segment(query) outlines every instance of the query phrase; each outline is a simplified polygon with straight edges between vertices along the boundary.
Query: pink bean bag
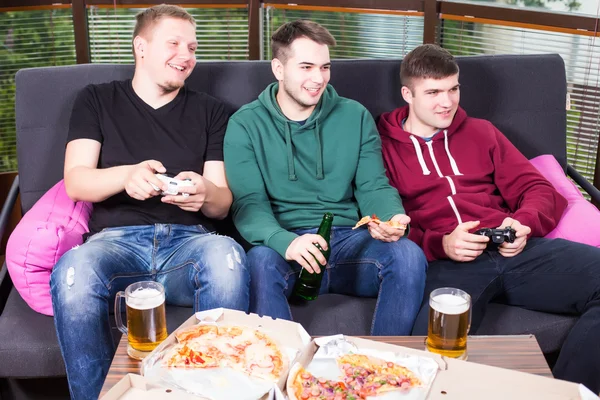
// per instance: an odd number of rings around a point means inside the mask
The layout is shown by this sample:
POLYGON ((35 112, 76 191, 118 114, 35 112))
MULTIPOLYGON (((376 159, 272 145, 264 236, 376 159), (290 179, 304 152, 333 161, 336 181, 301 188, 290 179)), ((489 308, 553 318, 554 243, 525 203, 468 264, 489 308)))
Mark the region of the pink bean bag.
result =
POLYGON ((38 200, 36 204, 25 214, 9 238, 6 251, 6 262, 13 284, 23 298, 33 310, 46 315, 53 315, 49 283, 52 270, 57 261, 65 252, 82 243, 84 233, 88 232, 88 222, 92 209, 92 204, 88 202, 74 202, 67 196, 62 179, 38 200))

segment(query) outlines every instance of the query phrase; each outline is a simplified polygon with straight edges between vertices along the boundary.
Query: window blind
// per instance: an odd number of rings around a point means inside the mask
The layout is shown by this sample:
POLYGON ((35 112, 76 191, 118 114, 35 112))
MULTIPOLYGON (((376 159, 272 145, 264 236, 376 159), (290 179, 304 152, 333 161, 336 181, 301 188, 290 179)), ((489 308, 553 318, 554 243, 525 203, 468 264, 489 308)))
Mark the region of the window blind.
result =
POLYGON ((271 60, 272 56, 270 46, 271 37, 278 27, 287 22, 303 18, 312 20, 319 23, 327 28, 336 40, 337 44, 330 52, 332 59, 381 58, 401 58, 423 42, 423 16, 402 15, 341 12, 329 11, 289 9, 276 7, 267 4, 263 9, 263 59, 271 60))
POLYGON ((497 54, 524 54, 557 53, 564 59, 567 77, 570 108, 567 112, 567 161, 576 168, 588 181, 593 182, 595 163, 598 151, 598 142, 600 126, 600 39, 589 36, 479 23, 442 19, 438 32, 439 44, 456 55, 497 54))
POLYGON ((76 64, 72 14, 70 7, 49 10, 0 12, 0 172, 11 172, 17 170, 16 149, 16 136, 14 103, 15 99, 15 73, 22 68, 76 64))
MULTIPOLYGON (((242 8, 189 8, 185 9, 196 19, 198 47, 196 55, 198 60, 243 60, 248 58, 248 16, 247 7, 242 8)), ((91 5, 88 9, 88 25, 91 63, 133 63, 132 46, 132 36, 135 24, 135 15, 144 8, 103 8, 91 5)))

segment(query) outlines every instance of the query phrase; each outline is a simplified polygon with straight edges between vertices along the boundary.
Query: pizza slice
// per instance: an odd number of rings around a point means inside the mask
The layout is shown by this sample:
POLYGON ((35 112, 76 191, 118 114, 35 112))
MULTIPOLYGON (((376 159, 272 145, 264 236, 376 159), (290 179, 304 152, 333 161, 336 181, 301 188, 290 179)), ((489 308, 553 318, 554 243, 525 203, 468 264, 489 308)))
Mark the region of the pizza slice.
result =
POLYGON ((278 380, 288 366, 287 358, 272 341, 268 337, 264 336, 258 341, 246 347, 244 351, 243 363, 239 365, 247 375, 269 380, 278 380))
POLYGON ((206 352, 199 350, 195 350, 186 344, 180 344, 174 346, 165 359, 166 366, 180 368, 216 368, 221 366, 221 358, 218 354, 206 352))
POLYGON ((356 229, 360 227, 361 226, 366 225, 370 222, 380 223, 381 222, 378 217, 374 214, 371 216, 366 216, 360 219, 353 228, 354 229, 356 229))
POLYGON ((398 229, 406 229, 406 224, 401 224, 400 222, 396 221, 388 220, 390 221, 382 221, 374 214, 371 216, 366 216, 360 219, 353 228, 353 229, 357 229, 361 226, 366 225, 370 222, 373 222, 377 224, 385 224, 398 229))
POLYGON ((290 400, 305 400, 309 399, 338 400, 362 400, 365 399, 342 382, 322 378, 318 378, 305 370, 300 364, 296 364, 292 371, 288 380, 287 393, 290 400))
POLYGON ((407 368, 375 357, 357 354, 351 354, 342 356, 338 358, 338 364, 344 375, 344 382, 360 395, 364 397, 375 396, 391 391, 400 390, 408 390, 414 387, 422 386, 421 381, 416 377, 414 373, 407 368))
POLYGON ((219 328, 215 325, 211 325, 197 324, 199 325, 194 325, 184 328, 178 330, 175 334, 176 339, 180 343, 182 343, 198 337, 203 336, 210 333, 216 336, 219 334, 219 328))

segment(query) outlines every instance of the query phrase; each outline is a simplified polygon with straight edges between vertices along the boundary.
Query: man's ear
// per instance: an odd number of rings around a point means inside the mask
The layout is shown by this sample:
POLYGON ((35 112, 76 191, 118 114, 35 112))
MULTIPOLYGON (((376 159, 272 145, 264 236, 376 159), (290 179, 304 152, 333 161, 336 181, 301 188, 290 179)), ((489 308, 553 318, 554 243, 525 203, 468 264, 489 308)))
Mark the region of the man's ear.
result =
POLYGON ((284 68, 283 64, 278 58, 274 58, 271 62, 272 71, 275 77, 278 81, 282 81, 283 79, 284 74, 283 72, 284 68))
POLYGON ((404 100, 405 100, 407 104, 412 104, 412 100, 413 96, 412 91, 406 86, 402 86, 401 91, 402 96, 404 100))
POLYGON ((138 35, 134 38, 133 42, 133 46, 135 50, 136 56, 143 57, 145 48, 146 46, 146 40, 142 37, 138 35))

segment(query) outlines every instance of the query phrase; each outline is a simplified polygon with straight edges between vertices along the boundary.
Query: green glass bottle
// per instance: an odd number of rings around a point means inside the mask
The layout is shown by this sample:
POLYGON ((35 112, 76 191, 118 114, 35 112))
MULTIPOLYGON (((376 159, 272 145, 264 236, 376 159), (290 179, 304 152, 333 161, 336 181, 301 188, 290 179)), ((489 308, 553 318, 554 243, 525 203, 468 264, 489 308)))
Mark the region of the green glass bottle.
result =
MULTIPOLYGON (((299 277, 296 282, 290 298, 292 301, 297 300, 304 300, 309 301, 317 298, 320 290, 322 279, 327 265, 322 265, 320 273, 310 273, 303 268, 300 273, 299 277)), ((334 215, 328 212, 324 214, 322 221, 317 232, 318 235, 324 238, 327 243, 327 250, 323 250, 319 244, 315 245, 321 252, 327 261, 329 260, 330 252, 331 251, 330 242, 331 229, 334 215)))

